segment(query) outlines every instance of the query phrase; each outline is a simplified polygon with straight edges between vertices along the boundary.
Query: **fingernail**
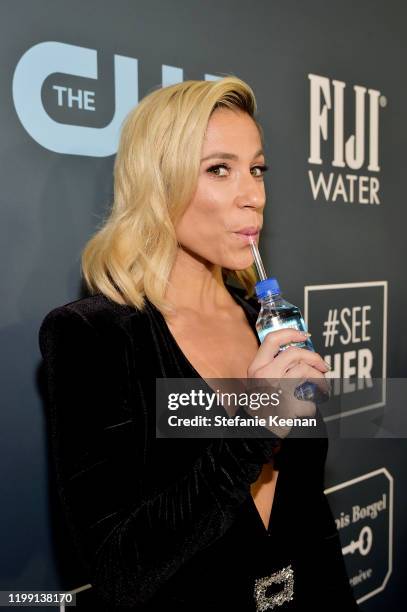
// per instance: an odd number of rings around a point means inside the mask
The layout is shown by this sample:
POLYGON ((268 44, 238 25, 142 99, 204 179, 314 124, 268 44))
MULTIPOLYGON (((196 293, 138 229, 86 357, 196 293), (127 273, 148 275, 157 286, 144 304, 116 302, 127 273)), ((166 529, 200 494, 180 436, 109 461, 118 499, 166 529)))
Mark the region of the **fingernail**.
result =
POLYGON ((324 362, 330 371, 332 369, 330 364, 326 361, 324 359, 324 362))
POLYGON ((311 337, 312 334, 308 332, 303 331, 299 332, 304 336, 307 337, 311 337))

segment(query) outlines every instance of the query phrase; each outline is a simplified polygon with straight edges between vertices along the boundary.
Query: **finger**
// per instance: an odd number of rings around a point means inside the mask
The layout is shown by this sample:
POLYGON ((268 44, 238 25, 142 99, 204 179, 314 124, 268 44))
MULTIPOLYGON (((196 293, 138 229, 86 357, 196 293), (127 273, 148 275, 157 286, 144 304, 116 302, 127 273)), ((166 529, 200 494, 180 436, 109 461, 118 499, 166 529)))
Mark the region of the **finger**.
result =
POLYGON ((285 371, 301 362, 307 364, 325 374, 330 368, 319 354, 313 351, 306 349, 295 347, 289 347, 283 351, 274 359, 274 363, 279 365, 280 368, 285 368, 285 371))
POLYGON ((290 328, 286 328, 284 329, 278 330, 268 333, 259 348, 254 360, 249 368, 249 370, 253 372, 261 368, 270 363, 273 359, 280 352, 280 347, 291 342, 305 342, 307 336, 307 332, 303 332, 290 328))
POLYGON ((306 378, 312 376, 313 378, 324 379, 324 373, 320 372, 321 371, 315 368, 304 362, 300 362, 290 367, 283 373, 283 377, 292 378, 306 378))
POLYGON ((296 383, 301 384, 306 381, 316 384, 323 393, 329 393, 330 385, 329 381, 325 377, 323 373, 316 369, 306 364, 302 363, 288 370, 284 376, 282 380, 291 379, 296 383))

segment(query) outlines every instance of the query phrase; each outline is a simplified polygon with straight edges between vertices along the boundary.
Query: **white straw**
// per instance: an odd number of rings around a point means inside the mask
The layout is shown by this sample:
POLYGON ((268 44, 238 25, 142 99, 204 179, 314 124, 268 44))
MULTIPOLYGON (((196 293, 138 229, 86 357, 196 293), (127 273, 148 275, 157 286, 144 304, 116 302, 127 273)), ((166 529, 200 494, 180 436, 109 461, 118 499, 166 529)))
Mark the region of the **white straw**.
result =
POLYGON ((253 236, 249 235, 250 246, 251 248, 258 275, 261 281, 267 279, 267 275, 265 271, 257 245, 254 239, 253 240, 253 236))

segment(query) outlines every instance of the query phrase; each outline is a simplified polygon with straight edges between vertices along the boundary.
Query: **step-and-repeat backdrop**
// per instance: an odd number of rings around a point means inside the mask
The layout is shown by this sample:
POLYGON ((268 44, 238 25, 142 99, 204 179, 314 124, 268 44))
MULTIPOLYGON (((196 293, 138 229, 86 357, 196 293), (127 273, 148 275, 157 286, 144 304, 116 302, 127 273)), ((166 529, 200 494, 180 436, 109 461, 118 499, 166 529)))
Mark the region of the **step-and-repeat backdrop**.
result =
MULTIPOLYGON (((260 246, 268 272, 278 278, 285 297, 302 308, 317 350, 331 363, 335 376, 384 379, 406 377, 407 338, 405 269, 407 216, 404 193, 407 135, 406 4, 398 0, 385 3, 374 0, 295 0, 279 1, 209 0, 205 2, 181 0, 3 0, 0 6, 1 248, 1 423, 0 590, 74 589, 86 585, 86 577, 66 536, 49 466, 46 423, 38 378, 40 359, 37 336, 40 323, 50 309, 81 297, 80 252, 112 201, 112 168, 120 126, 127 112, 154 88, 188 79, 215 79, 228 74, 237 75, 254 87, 271 170, 267 177, 268 200, 260 246)), ((375 439, 332 439, 326 467, 326 490, 340 533, 349 577, 362 611, 402 610, 406 551, 406 441, 380 436, 375 439)), ((363 416, 378 420, 387 400, 385 383, 377 393, 348 386, 349 400, 339 413, 326 413, 327 422, 341 425, 363 416)))

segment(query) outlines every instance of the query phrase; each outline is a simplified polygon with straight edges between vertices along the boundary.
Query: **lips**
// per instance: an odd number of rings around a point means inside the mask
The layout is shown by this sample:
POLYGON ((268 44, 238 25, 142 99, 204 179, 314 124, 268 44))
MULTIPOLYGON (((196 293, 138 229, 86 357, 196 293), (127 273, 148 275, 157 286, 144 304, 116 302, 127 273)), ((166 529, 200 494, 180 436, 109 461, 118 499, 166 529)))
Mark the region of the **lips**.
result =
POLYGON ((248 245, 254 240, 257 242, 259 235, 259 228, 253 226, 243 228, 233 233, 239 241, 246 245, 248 245))
POLYGON ((235 231, 234 233, 242 234, 245 235, 249 236, 250 235, 255 235, 259 233, 259 228, 255 226, 250 226, 235 231))

